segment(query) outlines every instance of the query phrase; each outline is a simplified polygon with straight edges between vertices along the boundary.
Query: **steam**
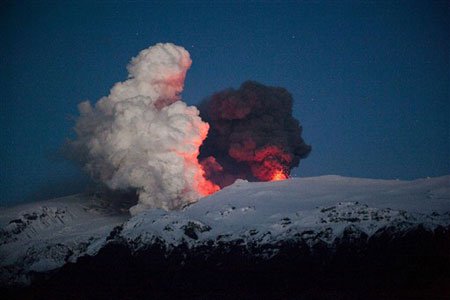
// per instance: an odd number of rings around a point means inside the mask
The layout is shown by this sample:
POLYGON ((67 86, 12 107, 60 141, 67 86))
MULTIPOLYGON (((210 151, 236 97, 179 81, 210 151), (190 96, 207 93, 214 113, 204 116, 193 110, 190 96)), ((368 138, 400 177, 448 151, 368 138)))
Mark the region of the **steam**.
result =
POLYGON ((153 46, 140 52, 128 65, 128 79, 113 86, 108 96, 102 98, 93 106, 87 101, 79 104, 80 115, 75 126, 76 138, 68 143, 72 151, 93 178, 103 183, 113 190, 137 190, 139 202, 129 210, 133 214, 151 208, 175 209, 210 194, 240 178, 255 181, 281 180, 287 178, 293 168, 299 165, 300 160, 307 157, 312 148, 301 139, 302 127, 292 115, 292 96, 283 88, 270 87, 254 82, 246 82, 237 90, 229 89, 215 94, 202 103, 199 110, 180 101, 180 94, 183 89, 186 73, 192 63, 189 54, 184 48, 167 43, 153 46))
POLYGON ((191 65, 190 55, 184 48, 171 44, 158 44, 140 52, 138 56, 132 59, 128 67, 129 77, 126 81, 116 83, 107 97, 103 97, 93 106, 88 102, 79 103, 80 115, 76 123, 75 130, 78 137, 69 143, 91 176, 107 185, 110 189, 126 189, 133 188, 137 190, 139 198, 138 204, 129 210, 133 214, 151 208, 173 209, 195 201, 199 198, 218 190, 218 187, 204 178, 204 171, 198 162, 199 148, 208 133, 209 125, 200 119, 198 109, 179 101, 187 71, 191 65))
POLYGON ((311 147, 305 143, 301 136, 302 130, 299 121, 292 116, 292 95, 285 89, 265 86, 256 82, 247 81, 237 90, 230 89, 214 94, 199 106, 201 118, 211 126, 208 136, 201 148, 200 159, 206 173, 206 178, 221 187, 229 185, 239 178, 255 181, 265 181, 286 179, 293 168, 298 166, 301 159, 306 158, 311 151, 311 147))

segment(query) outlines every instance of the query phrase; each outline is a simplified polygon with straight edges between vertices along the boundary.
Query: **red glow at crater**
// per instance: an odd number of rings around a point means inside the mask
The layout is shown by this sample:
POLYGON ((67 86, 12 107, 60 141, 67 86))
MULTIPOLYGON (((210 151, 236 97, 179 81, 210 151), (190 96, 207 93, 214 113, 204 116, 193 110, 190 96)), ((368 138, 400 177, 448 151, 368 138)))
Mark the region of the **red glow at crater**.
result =
POLYGON ((285 173, 281 170, 277 170, 272 176, 272 177, 270 181, 277 181, 284 180, 288 178, 285 173))

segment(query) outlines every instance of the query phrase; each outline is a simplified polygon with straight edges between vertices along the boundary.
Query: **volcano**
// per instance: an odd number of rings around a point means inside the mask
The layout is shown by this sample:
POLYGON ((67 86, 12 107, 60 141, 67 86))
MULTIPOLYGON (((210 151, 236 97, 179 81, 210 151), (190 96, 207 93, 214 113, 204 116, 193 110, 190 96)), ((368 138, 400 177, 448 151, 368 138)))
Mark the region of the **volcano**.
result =
POLYGON ((287 179, 282 172, 275 174, 272 182, 249 182, 240 180, 210 196, 175 211, 150 209, 131 217, 124 201, 113 201, 103 194, 83 194, 0 209, 0 277, 3 295, 10 299, 136 299, 209 298, 326 299, 337 297, 342 299, 417 298, 441 298, 449 294, 450 262, 450 176, 409 181, 364 179, 333 176, 287 179))

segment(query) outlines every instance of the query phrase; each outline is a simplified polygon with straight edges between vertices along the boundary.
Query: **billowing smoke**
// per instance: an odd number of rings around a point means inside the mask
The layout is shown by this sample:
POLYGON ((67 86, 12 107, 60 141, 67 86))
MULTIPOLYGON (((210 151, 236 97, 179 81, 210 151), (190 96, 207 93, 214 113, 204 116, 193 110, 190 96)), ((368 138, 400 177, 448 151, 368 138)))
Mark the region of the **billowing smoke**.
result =
POLYGON ((140 52, 138 56, 132 59, 128 67, 129 76, 127 80, 115 84, 107 97, 103 97, 93 106, 88 102, 79 103, 80 116, 77 120, 75 130, 78 137, 69 144, 92 177, 104 183, 111 189, 136 189, 139 196, 139 203, 130 209, 132 215, 145 209, 157 207, 167 209, 173 209, 196 200, 200 197, 218 190, 217 186, 204 178, 204 172, 198 161, 199 148, 208 133, 209 125, 200 119, 198 110, 194 107, 190 107, 180 100, 180 94, 183 88, 186 73, 191 64, 189 53, 183 48, 170 44, 158 44, 140 52))
POLYGON ((238 178, 246 179, 252 181, 266 181, 286 179, 293 168, 298 166, 301 159, 306 158, 311 151, 311 147, 305 143, 301 136, 302 128, 299 123, 292 115, 292 108, 293 100, 291 95, 285 88, 270 87, 254 82, 249 81, 242 84, 238 90, 230 89, 214 94, 203 102, 200 106, 200 117, 210 125, 210 131, 200 150, 200 159, 206 173, 206 178, 221 187, 231 184, 238 178))

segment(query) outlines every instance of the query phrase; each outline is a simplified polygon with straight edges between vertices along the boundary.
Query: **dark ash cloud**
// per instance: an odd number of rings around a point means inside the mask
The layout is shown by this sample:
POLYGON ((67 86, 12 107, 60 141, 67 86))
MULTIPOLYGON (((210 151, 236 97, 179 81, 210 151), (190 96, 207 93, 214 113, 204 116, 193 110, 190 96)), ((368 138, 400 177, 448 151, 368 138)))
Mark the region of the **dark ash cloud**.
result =
POLYGON ((238 178, 246 179, 250 181, 268 181, 288 177, 292 169, 298 166, 301 159, 306 158, 311 150, 311 146, 307 145, 301 137, 302 128, 298 120, 292 116, 293 97, 285 88, 271 87, 252 81, 243 82, 239 90, 229 89, 216 93, 202 102, 199 108, 201 118, 211 126, 207 137, 200 149, 200 159, 208 179, 222 187, 232 184, 238 178))

